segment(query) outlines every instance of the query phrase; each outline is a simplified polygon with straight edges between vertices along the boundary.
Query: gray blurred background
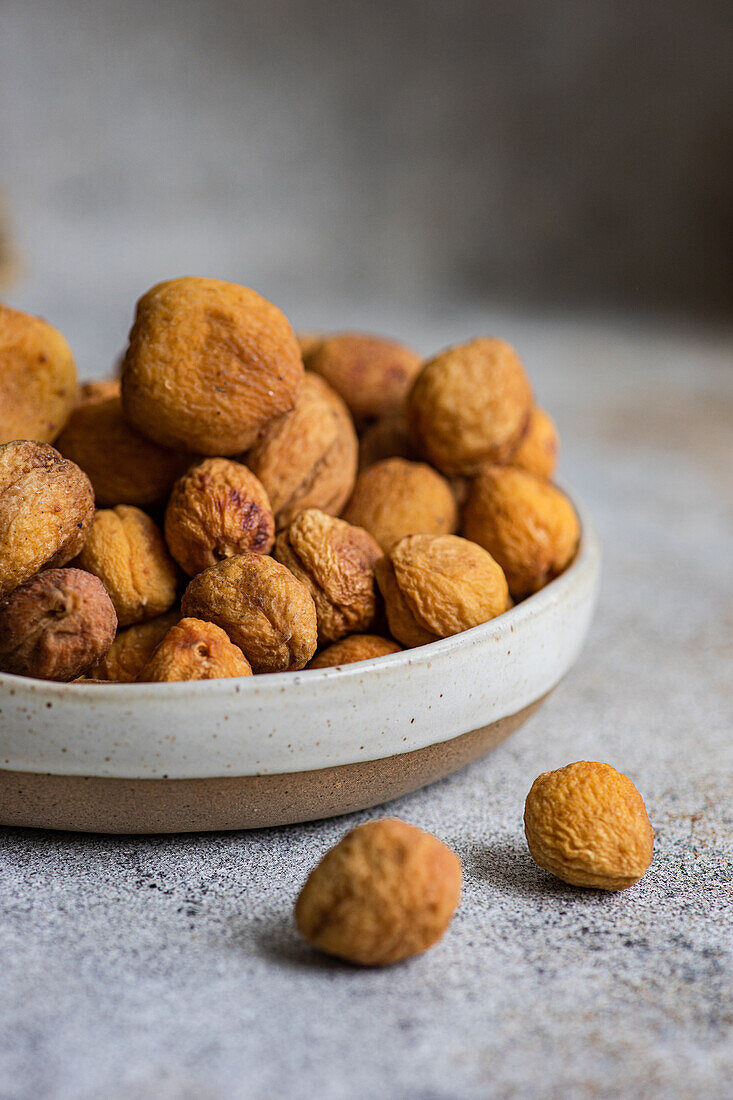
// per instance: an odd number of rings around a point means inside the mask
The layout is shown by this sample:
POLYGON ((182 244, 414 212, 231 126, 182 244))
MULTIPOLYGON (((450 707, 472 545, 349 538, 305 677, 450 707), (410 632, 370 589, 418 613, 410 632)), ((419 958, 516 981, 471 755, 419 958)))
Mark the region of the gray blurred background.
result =
POLYGON ((246 282, 278 302, 298 325, 362 324, 403 311, 450 311, 455 305, 643 310, 675 316, 729 316, 733 299, 733 8, 729 0, 606 2, 598 0, 379 0, 375 2, 274 0, 126 0, 0 0, 0 183, 11 217, 20 273, 4 292, 10 302, 46 315, 70 335, 84 371, 98 373, 124 340, 135 300, 152 282, 180 274, 205 274, 246 282))

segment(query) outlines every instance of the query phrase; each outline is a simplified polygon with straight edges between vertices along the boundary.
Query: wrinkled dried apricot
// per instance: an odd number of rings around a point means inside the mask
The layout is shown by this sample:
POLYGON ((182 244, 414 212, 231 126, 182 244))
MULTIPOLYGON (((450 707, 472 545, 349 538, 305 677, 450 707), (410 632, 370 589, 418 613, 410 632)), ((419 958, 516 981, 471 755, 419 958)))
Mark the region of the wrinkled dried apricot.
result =
POLYGON ((402 539, 376 564, 376 575, 385 603, 390 632, 407 647, 418 646, 470 629, 503 613, 508 608, 508 590, 504 573, 491 555, 477 545, 457 536, 412 535, 402 539))
POLYGON ((358 443, 350 413, 341 398, 318 376, 307 372, 294 410, 266 427, 254 448, 242 459, 264 485, 269 496, 278 531, 292 521, 301 509, 314 507, 330 514, 338 514, 352 491, 356 474, 358 443))
POLYGON ((307 586, 315 602, 318 626, 318 643, 322 645, 336 641, 348 634, 368 629, 374 620, 376 593, 374 566, 381 553, 379 546, 366 531, 316 509, 308 509, 300 513, 286 529, 278 535, 273 555, 307 586))
POLYGON ((42 319, 10 308, 0 303, 0 444, 20 439, 52 443, 63 428, 77 401, 77 376, 73 355, 63 335, 42 319))
POLYGON ((134 428, 162 446, 216 456, 236 455, 250 447, 269 422, 293 408, 303 377, 302 357, 294 334, 282 311, 249 288, 213 279, 187 277, 159 283, 139 300, 122 369, 122 396, 126 414, 134 428))
POLYGON ((186 681, 251 676, 252 670, 242 651, 231 642, 225 631, 213 623, 185 616, 167 632, 140 673, 139 680, 148 682, 186 681))
POLYGON ((164 529, 169 550, 184 571, 192 576, 218 561, 244 552, 269 553, 274 541, 274 519, 267 493, 258 478, 244 464, 223 458, 208 458, 194 465, 174 485, 166 511, 164 529))
POLYGON ((52 446, 27 440, 17 440, 0 446, 0 599, 43 567, 66 565, 81 549, 90 529, 94 514, 94 494, 88 478, 74 463, 66 460, 52 446))
POLYGON ((525 831, 530 853, 537 864, 565 882, 574 885, 609 890, 625 889, 642 879, 652 860, 654 835, 642 797, 630 779, 606 763, 579 761, 554 771, 544 773, 535 780, 526 800, 524 819, 525 831))
POLYGON ((421 359, 414 351, 395 341, 381 337, 355 333, 343 333, 325 337, 308 356, 308 368, 322 376, 344 400, 357 421, 401 412, 408 391, 420 368, 421 359))
POLYGON ((117 626, 117 618, 111 601, 100 579, 78 568, 51 568, 37 574, 16 588, 0 604, 0 669, 15 674, 57 681, 70 681, 87 672, 103 657, 112 644, 117 626))
POLYGON ((112 509, 101 510, 96 513, 91 531, 78 560, 80 565, 101 579, 110 595, 121 627, 153 618, 169 610, 176 598, 177 572, 158 527, 147 514, 132 506, 120 505, 112 509))
POLYGON ((455 531, 458 519, 456 500, 449 484, 439 473, 426 464, 394 457, 375 463, 359 474, 351 497, 344 511, 344 519, 367 530, 385 551, 408 534, 450 534, 455 531))
POLYGON ((77 406, 57 442, 58 448, 64 456, 78 464, 88 475, 93 485, 98 506, 107 507, 123 504, 145 507, 160 504, 167 498, 175 481, 192 461, 192 456, 162 447, 134 431, 125 418, 119 396, 85 401, 77 406))
POLYGON ((551 478, 557 463, 559 448, 559 436, 553 420, 545 410, 535 406, 532 411, 527 429, 518 448, 512 455, 510 461, 512 466, 518 467, 545 479, 551 478))
POLYGON ((412 440, 418 452, 445 474, 474 475, 486 462, 507 462, 519 445, 527 426, 532 408, 532 391, 521 362, 513 348, 503 340, 487 337, 479 337, 467 343, 454 346, 440 353, 424 365, 407 398, 407 416, 412 440))
POLYGON ((317 624, 315 604, 307 587, 282 564, 264 555, 247 553, 217 563, 196 576, 189 584, 182 599, 183 614, 213 622, 222 627, 247 658, 256 674, 302 669, 315 652, 317 643, 317 624))
POLYGON ((471 485, 464 513, 464 535, 485 548, 504 569, 513 598, 519 599, 536 592, 561 573, 571 562, 576 552, 580 534, 579 522, 572 504, 558 488, 530 473, 513 467, 490 466, 484 469, 471 485))
POLYGON ((77 397, 77 406, 94 403, 120 397, 120 383, 118 378, 101 378, 83 381, 79 386, 77 397))
POLYGON ((462 869, 458 856, 437 838, 399 820, 387 819, 359 825, 328 852, 307 879, 294 910, 298 928, 309 943, 325 952, 365 966, 390 965, 427 950, 442 937, 460 900, 462 869))
POLYGON ((393 458, 414 459, 416 456, 410 440, 409 431, 403 413, 384 417, 369 424, 361 433, 359 439, 359 454, 358 467, 360 471, 384 459, 393 458))
POLYGON ((402 647, 390 639, 371 634, 353 634, 343 639, 330 645, 315 656, 307 667, 311 669, 333 667, 372 659, 401 651, 402 647))
POLYGON ((130 682, 136 681, 153 652, 170 628, 180 620, 180 614, 175 610, 141 623, 134 624, 119 631, 106 655, 90 672, 93 677, 101 681, 130 682))

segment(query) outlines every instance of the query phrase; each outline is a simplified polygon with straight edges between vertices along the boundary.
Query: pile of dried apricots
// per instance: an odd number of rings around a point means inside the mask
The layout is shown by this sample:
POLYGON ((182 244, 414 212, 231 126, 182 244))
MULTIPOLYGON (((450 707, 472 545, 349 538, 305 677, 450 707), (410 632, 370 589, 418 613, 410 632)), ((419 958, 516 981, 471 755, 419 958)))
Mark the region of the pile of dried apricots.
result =
POLYGON ((516 352, 502 340, 483 337, 447 349, 427 361, 394 340, 358 334, 296 335, 282 312, 251 289, 217 280, 187 276, 157 285, 140 298, 119 377, 78 384, 72 354, 62 334, 38 318, 0 305, 0 671, 54 680, 143 681, 192 680, 324 667, 377 657, 459 633, 499 615, 561 574, 576 554, 580 526, 569 499, 550 482, 559 445, 554 423, 534 402, 531 386, 516 352))

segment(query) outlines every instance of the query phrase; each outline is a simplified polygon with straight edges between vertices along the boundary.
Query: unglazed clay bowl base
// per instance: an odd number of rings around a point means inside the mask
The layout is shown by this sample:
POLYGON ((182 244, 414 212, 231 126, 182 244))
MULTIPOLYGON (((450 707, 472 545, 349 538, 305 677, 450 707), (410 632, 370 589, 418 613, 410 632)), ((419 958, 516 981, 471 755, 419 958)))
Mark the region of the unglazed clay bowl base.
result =
POLYGON ((424 647, 337 668, 212 681, 162 684, 58 684, 0 674, 0 824, 113 833, 156 833, 255 828, 309 820, 355 811, 403 795, 453 772, 493 749, 525 721, 571 667, 585 639, 595 605, 600 559, 597 540, 587 514, 576 502, 582 528, 581 548, 569 569, 544 589, 493 621, 424 647))

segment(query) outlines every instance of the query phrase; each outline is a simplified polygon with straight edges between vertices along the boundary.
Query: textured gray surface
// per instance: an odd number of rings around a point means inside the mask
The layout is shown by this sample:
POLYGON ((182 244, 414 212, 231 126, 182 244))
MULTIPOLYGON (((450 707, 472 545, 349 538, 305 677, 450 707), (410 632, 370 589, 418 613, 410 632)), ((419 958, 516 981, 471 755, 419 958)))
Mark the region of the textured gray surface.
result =
POLYGON ((733 408, 730 340, 606 323, 540 321, 496 313, 398 316, 351 305, 351 319, 414 339, 424 351, 481 329, 508 336, 522 351, 542 399, 557 415, 564 438, 563 474, 593 508, 605 546, 604 584, 595 625, 580 663, 532 721, 490 757, 448 780, 389 806, 388 811, 437 833, 461 853, 466 873, 463 903, 444 941, 422 958, 384 972, 359 971, 315 956, 299 940, 291 922, 292 903, 309 868, 349 825, 384 812, 252 834, 113 840, 5 829, 0 836, 0 1096, 14 1100, 205 1100, 259 1097, 688 1097, 733 1095, 733 689, 732 491, 730 454, 733 408), (523 798, 537 772, 579 758, 605 759, 634 778, 645 798, 657 835, 654 864, 640 885, 618 896, 578 891, 556 883, 532 864, 522 838, 523 798))

